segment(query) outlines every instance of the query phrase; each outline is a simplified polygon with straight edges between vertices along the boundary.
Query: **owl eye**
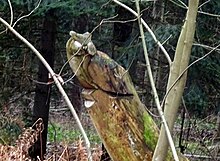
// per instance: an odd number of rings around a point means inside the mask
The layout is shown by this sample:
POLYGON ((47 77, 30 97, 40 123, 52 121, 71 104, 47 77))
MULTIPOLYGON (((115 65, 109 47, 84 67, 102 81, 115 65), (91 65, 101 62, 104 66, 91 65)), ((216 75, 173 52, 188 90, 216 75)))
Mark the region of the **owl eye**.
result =
POLYGON ((75 48, 81 48, 82 46, 82 44, 77 41, 74 41, 74 44, 75 48))

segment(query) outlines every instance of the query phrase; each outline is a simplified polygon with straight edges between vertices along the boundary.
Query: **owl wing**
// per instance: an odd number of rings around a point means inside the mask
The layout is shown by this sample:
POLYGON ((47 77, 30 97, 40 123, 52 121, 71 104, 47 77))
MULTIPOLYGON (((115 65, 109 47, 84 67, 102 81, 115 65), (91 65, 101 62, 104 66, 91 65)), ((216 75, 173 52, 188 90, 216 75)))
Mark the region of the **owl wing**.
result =
POLYGON ((88 65, 88 73, 93 83, 98 88, 114 96, 132 96, 131 89, 129 89, 129 87, 126 83, 127 81, 125 80, 130 79, 128 72, 121 66, 113 60, 106 54, 100 51, 97 51, 97 55, 96 53, 91 59, 88 65))

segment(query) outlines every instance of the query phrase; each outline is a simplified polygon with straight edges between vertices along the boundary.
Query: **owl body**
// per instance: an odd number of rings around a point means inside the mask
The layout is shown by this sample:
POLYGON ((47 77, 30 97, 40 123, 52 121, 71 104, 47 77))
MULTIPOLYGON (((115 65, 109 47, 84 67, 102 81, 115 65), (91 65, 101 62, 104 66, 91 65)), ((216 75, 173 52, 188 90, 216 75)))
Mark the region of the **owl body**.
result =
MULTIPOLYGON (((66 45, 67 51, 67 56, 71 68, 77 77, 82 87, 86 89, 98 89, 115 96, 125 96, 132 95, 131 92, 132 91, 126 84, 126 79, 130 79, 129 78, 127 71, 113 60, 106 54, 100 51, 97 51, 93 43, 88 42, 86 47, 80 46, 82 39, 78 40, 76 36, 76 33, 72 33, 71 37, 68 41, 66 45), (90 49, 93 50, 91 55, 90 49)), ((84 37, 80 33, 80 38, 84 37)))

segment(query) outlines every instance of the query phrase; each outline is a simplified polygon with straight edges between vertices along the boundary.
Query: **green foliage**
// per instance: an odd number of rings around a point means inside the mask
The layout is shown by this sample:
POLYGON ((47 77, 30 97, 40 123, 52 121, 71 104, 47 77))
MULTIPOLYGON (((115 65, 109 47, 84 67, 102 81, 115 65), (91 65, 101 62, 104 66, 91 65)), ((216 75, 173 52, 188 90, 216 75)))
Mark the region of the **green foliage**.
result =
POLYGON ((0 144, 5 144, 7 145, 12 143, 16 140, 18 136, 21 132, 22 129, 20 127, 17 123, 16 120, 11 120, 11 118, 8 118, 4 116, 1 113, 0 116, 0 144))
MULTIPOLYGON (((211 113, 208 112, 217 112, 218 108, 215 102, 218 101, 219 94, 220 90, 220 57, 218 53, 217 52, 213 52, 213 54, 212 54, 196 64, 189 70, 188 83, 189 84, 184 97, 185 97, 187 106, 189 110, 194 112, 197 115, 201 117, 211 113)), ((193 47, 192 52, 191 62, 192 62, 199 58, 208 52, 208 51, 201 47, 193 47)))
POLYGON ((207 98, 205 95, 205 94, 201 87, 200 87, 196 84, 192 84, 194 85, 191 85, 189 90, 191 90, 184 96, 186 104, 188 108, 188 110, 189 110, 198 116, 203 116, 206 112, 205 108, 206 109, 208 105, 207 98))
MULTIPOLYGON (((80 16, 84 14, 93 15, 93 16, 99 15, 105 16, 109 15, 109 11, 112 9, 103 9, 102 12, 97 12, 97 10, 100 10, 100 6, 101 6, 107 2, 106 0, 99 0, 101 1, 92 0, 88 1, 84 0, 79 1, 77 0, 46 0, 42 1, 40 6, 36 13, 36 15, 44 15, 48 10, 53 9, 57 9, 58 14, 59 13, 64 13, 72 15, 69 18, 69 19, 80 16)), ((62 14, 58 15, 61 16, 62 16, 62 14)), ((35 4, 33 5, 36 5, 36 1, 35 4)), ((93 17, 93 18, 94 19, 96 17, 93 17)))
MULTIPOLYGON (((177 42, 181 27, 180 25, 175 25, 165 24, 161 24, 163 25, 159 25, 154 31, 154 33, 157 38, 162 44, 164 43, 166 44, 163 46, 167 47, 168 45, 168 50, 170 46, 176 46, 176 42, 177 42)), ((153 39, 149 32, 145 33, 145 34, 148 50, 151 54, 153 50, 154 51, 157 46, 157 45, 153 39)))
MULTIPOLYGON (((60 142, 62 141, 68 143, 72 143, 80 139, 81 134, 79 130, 77 129, 71 129, 71 130, 67 128, 66 127, 59 124, 55 124, 51 125, 51 123, 48 127, 48 140, 51 142, 60 142)), ((87 133, 88 139, 89 137, 90 142, 96 143, 100 143, 101 141, 99 137, 94 131, 89 131, 88 129, 87 133)))

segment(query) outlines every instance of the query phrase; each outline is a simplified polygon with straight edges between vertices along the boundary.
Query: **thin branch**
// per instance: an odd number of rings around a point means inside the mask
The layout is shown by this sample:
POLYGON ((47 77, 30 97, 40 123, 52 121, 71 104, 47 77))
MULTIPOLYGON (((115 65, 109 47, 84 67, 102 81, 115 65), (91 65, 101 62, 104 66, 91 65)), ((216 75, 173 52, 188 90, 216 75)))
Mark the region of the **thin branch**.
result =
POLYGON ((137 20, 137 18, 133 18, 135 19, 123 20, 125 21, 119 20, 111 20, 113 21, 108 20, 104 20, 103 23, 124 23, 133 22, 137 20))
POLYGON ((207 1, 201 4, 198 8, 200 8, 211 1, 212 0, 207 0, 207 1))
POLYGON ((13 10, 10 0, 8 0, 8 2, 10 10, 11 17, 10 21, 10 25, 12 25, 13 21, 13 10))
POLYGON ((12 25, 13 29, 15 26, 20 20, 29 16, 39 7, 42 0, 39 0, 36 7, 28 14, 21 17, 16 20, 16 22, 12 25))
POLYGON ((159 98, 155 85, 152 72, 148 55, 147 50, 145 38, 144 33, 143 27, 141 22, 140 13, 139 0, 135 0, 136 4, 137 11, 138 15, 138 20, 140 32, 142 40, 142 41, 144 52, 146 63, 148 73, 151 85, 153 91, 154 97, 158 111, 164 125, 166 131, 167 137, 168 140, 172 151, 173 156, 175 161, 179 161, 179 160, 175 147, 170 131, 165 118, 164 115, 162 108, 161 109, 159 98))
MULTIPOLYGON (((11 2, 12 1, 8 0, 8 4, 10 9, 10 15, 11 13, 10 20, 10 25, 12 25, 13 21, 13 9, 11 3, 11 2)), ((2 33, 7 32, 8 29, 7 26, 5 30, 0 32, 0 34, 4 34, 2 33)))
POLYGON ((162 44, 163 45, 173 36, 171 35, 167 38, 165 38, 167 39, 163 41, 162 44))
POLYGON ((91 32, 91 34, 104 23, 108 22, 109 20, 113 19, 119 15, 116 15, 109 18, 105 19, 103 19, 91 32))
MULTIPOLYGON (((182 1, 178 0, 181 4, 179 4, 176 2, 172 0, 170 0, 172 3, 179 7, 183 8, 184 9, 188 9, 188 5, 187 7, 182 1)), ((210 16, 214 17, 218 17, 219 19, 220 15, 216 14, 214 14, 202 11, 198 11, 198 13, 210 16)))
POLYGON ((216 14, 214 14, 202 11, 198 11, 198 13, 210 16, 214 17, 218 17, 219 19, 220 15, 216 14))
MULTIPOLYGON (((82 60, 77 68, 75 73, 72 75, 74 76, 72 76, 67 80, 63 83, 66 83, 72 80, 76 75, 78 71, 82 65, 87 55, 88 56, 90 54, 86 54, 86 56, 85 54, 82 60)), ((72 56, 73 57, 75 54, 72 56)), ((71 58, 70 59, 71 61, 71 58)))
POLYGON ((165 102, 166 98, 171 90, 176 84, 179 80, 190 67, 195 64, 204 59, 214 51, 220 46, 220 44, 218 45, 206 54, 193 62, 186 68, 182 71, 182 72, 173 83, 167 91, 165 95, 161 104, 161 106, 162 108, 165 102))
POLYGON ((219 49, 215 47, 213 47, 206 45, 195 43, 192 45, 202 47, 210 50, 214 50, 213 49, 219 53, 220 53, 220 49, 219 49))
POLYGON ((173 0, 170 0, 172 3, 181 8, 182 8, 186 9, 187 7, 187 6, 180 4, 173 0))
POLYGON ((42 56, 32 44, 30 43, 14 29, 13 28, 13 27, 8 24, 5 20, 0 17, 0 22, 1 22, 17 37, 29 47, 37 56, 47 69, 53 78, 55 83, 63 97, 67 104, 72 114, 76 120, 76 122, 80 130, 85 141, 87 152, 88 152, 89 160, 92 161, 91 157, 90 144, 89 140, 82 125, 76 112, 68 97, 63 88, 57 77, 57 73, 56 75, 50 66, 42 56))
POLYGON ((82 47, 81 47, 75 52, 77 53, 73 54, 69 60, 67 60, 61 68, 58 75, 61 75, 63 70, 64 70, 65 66, 69 63, 74 56, 78 54, 82 47))
MULTIPOLYGON (((171 66, 171 64, 172 62, 170 57, 166 50, 160 42, 161 41, 158 41, 154 33, 153 32, 144 20, 141 18, 141 22, 151 35, 154 40, 156 43, 160 48, 164 54, 170 66, 171 66)), ((112 1, 124 8, 131 12, 131 13, 137 17, 139 17, 137 13, 129 7, 117 0, 114 0, 112 1)))
POLYGON ((188 7, 185 3, 180 0, 176 0, 179 2, 180 2, 180 4, 184 6, 184 7, 188 9, 188 7))

